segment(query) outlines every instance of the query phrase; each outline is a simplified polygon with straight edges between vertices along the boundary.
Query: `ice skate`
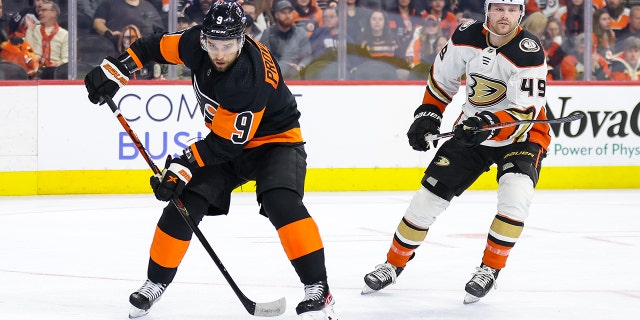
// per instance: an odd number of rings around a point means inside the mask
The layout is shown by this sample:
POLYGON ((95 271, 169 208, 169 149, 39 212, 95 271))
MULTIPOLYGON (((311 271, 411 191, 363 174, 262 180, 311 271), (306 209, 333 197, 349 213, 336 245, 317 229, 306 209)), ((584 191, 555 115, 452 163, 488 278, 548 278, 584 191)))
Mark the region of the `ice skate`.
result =
POLYGON ((476 271, 473 275, 472 279, 466 284, 465 289, 467 293, 464 299, 464 304, 468 304, 477 302, 489 292, 493 286, 497 288, 497 284, 496 280, 498 276, 500 269, 494 269, 482 263, 481 266, 476 268, 476 271))
POLYGON ((331 294, 327 283, 323 281, 319 281, 310 285, 305 285, 305 296, 295 309, 301 320, 336 320, 338 319, 333 309, 334 303, 335 303, 331 294))
POLYGON ((129 300, 132 305, 129 314, 130 319, 141 317, 149 313, 150 309, 161 297, 167 286, 167 284, 155 283, 147 279, 144 284, 135 292, 130 295, 129 300))
POLYGON ((376 292, 396 282, 397 276, 402 272, 403 268, 399 268, 387 262, 377 265, 375 270, 365 275, 364 279, 365 285, 362 290, 360 294, 367 294, 371 293, 376 292))

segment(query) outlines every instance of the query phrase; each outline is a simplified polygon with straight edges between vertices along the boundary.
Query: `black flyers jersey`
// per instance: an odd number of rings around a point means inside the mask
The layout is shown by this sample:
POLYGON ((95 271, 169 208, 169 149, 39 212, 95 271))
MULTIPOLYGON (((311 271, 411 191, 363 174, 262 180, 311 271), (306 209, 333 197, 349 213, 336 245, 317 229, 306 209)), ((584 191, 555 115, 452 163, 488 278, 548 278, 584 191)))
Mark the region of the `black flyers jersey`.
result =
POLYGON ((200 47, 200 26, 196 26, 180 32, 144 37, 135 42, 128 51, 139 66, 151 60, 161 63, 183 64, 191 70, 193 88, 204 118, 205 124, 211 131, 203 140, 196 142, 189 147, 186 153, 194 158, 200 166, 221 163, 237 157, 246 148, 252 148, 271 143, 298 144, 303 142, 299 122, 300 115, 295 98, 284 82, 278 66, 266 46, 247 36, 237 60, 224 72, 216 71, 207 53, 200 47))

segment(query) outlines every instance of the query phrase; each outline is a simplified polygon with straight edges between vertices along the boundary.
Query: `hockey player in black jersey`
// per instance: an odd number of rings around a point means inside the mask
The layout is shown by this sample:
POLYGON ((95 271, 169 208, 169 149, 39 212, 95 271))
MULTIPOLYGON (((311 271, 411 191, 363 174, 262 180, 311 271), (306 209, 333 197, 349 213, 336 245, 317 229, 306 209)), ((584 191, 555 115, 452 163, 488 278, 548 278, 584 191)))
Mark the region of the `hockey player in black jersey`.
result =
POLYGON ((546 119, 545 98, 547 68, 543 50, 536 36, 519 26, 525 11, 525 0, 485 0, 485 22, 469 22, 460 25, 437 57, 429 72, 425 93, 421 104, 414 113, 414 120, 407 133, 409 143, 416 151, 427 151, 431 146, 424 136, 438 133, 444 110, 458 91, 462 76, 466 75, 466 99, 454 130, 455 136, 440 147, 429 165, 421 182, 422 186, 415 194, 396 230, 385 262, 377 266, 375 270, 365 275, 363 294, 375 292, 395 282, 397 278, 426 237, 429 229, 439 215, 446 210, 453 198, 462 194, 479 176, 493 165, 497 166, 497 212, 490 227, 481 264, 465 287, 464 303, 474 303, 487 294, 495 285, 498 274, 505 265, 510 252, 522 232, 532 199, 534 188, 538 181, 542 160, 550 143, 549 124, 529 124, 479 132, 470 129, 496 123, 520 120, 546 119))
MULTIPOLYGON (((116 58, 108 57, 85 77, 85 83, 92 103, 102 103, 104 95, 113 97, 118 90, 127 83, 131 74, 150 61, 167 64, 183 64, 191 70, 193 87, 207 127, 211 130, 205 138, 188 146, 180 157, 168 160, 163 171, 151 177, 150 182, 157 199, 166 201, 179 197, 197 224, 206 215, 228 214, 232 190, 248 181, 254 181, 261 214, 267 217, 276 229, 285 252, 304 286, 305 296, 295 309, 302 319, 338 319, 332 310, 334 302, 328 286, 323 244, 316 224, 302 202, 306 169, 306 155, 299 122, 300 113, 293 95, 284 82, 278 65, 266 46, 245 35, 246 18, 239 3, 220 0, 212 5, 202 24, 183 31, 142 37, 116 58)), ((192 237, 192 232, 173 205, 169 204, 164 210, 157 224, 151 248, 146 281, 141 288, 130 295, 130 318, 146 315, 172 281, 192 237)))

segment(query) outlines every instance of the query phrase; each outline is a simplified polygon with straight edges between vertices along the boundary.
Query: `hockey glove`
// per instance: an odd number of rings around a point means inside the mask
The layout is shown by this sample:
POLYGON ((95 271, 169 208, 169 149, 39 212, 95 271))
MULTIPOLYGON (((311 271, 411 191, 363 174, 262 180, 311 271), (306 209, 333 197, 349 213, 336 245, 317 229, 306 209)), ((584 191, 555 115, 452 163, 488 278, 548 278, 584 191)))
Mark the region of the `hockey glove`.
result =
POLYGON ((106 57, 101 64, 93 69, 86 75, 84 80, 86 88, 88 92, 88 97, 91 102, 95 104, 100 104, 104 103, 102 96, 113 97, 119 89, 128 83, 130 74, 124 64, 112 57, 106 57))
MULTIPOLYGON (((442 118, 442 113, 435 105, 424 104, 419 106, 414 113, 414 120, 407 133, 409 143, 414 150, 421 151, 426 151, 430 149, 430 144, 425 139, 426 134, 438 134, 442 118)), ((433 146, 437 147, 437 140, 433 140, 433 146)))
POLYGON ((476 132, 474 130, 482 127, 488 125, 499 123, 499 118, 494 114, 488 111, 484 111, 474 116, 470 117, 462 122, 463 123, 457 125, 454 130, 454 139, 461 145, 468 148, 471 148, 479 145, 486 140, 499 134, 500 129, 489 130, 476 132))
POLYGON ((151 186, 157 199, 163 201, 167 201, 178 198, 182 192, 185 186, 191 179, 192 175, 187 161, 181 157, 175 158, 168 156, 166 161, 165 168, 162 172, 151 176, 150 181, 151 186))

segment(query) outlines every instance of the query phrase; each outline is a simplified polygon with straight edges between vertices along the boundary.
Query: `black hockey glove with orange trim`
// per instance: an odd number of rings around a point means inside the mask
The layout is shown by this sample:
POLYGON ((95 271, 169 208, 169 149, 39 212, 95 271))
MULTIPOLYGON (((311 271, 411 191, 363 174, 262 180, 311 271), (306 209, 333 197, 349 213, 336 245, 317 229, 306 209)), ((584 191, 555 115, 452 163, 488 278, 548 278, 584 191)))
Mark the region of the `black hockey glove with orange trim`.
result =
MULTIPOLYGON (((426 151, 430 149, 430 144, 425 139, 426 134, 438 134, 442 118, 442 112, 434 105, 424 104, 419 106, 414 113, 414 120, 407 133, 409 143, 414 150, 419 151, 426 151)), ((433 140, 433 146, 436 147, 438 140, 433 140)))
POLYGON ((102 96, 108 96, 113 98, 119 89, 128 83, 130 74, 123 63, 112 57, 106 57, 99 66, 95 67, 86 75, 84 80, 86 88, 88 92, 88 97, 91 102, 95 104, 100 104, 104 103, 102 96))
POLYGON ((468 148, 471 148, 479 145, 486 140, 499 134, 500 129, 489 130, 476 132, 473 130, 488 125, 499 123, 499 118, 494 114, 488 111, 482 111, 482 112, 465 120, 460 124, 457 125, 454 130, 454 139, 461 145, 468 148))
POLYGON ((177 158, 173 158, 169 155, 167 158, 165 166, 161 173, 158 173, 150 177, 150 183, 156 198, 162 201, 167 201, 178 198, 186 185, 191 179, 192 175, 188 161, 181 157, 177 158))

